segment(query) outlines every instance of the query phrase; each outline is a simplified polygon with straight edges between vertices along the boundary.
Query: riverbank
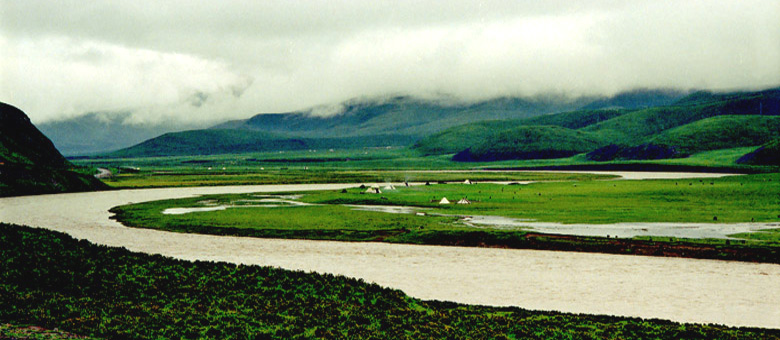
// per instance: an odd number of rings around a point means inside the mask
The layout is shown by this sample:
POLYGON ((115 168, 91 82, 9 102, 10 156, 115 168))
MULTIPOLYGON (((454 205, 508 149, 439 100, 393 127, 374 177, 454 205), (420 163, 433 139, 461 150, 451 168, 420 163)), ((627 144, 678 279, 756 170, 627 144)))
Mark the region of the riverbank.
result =
POLYGON ((190 262, 131 252, 124 249, 98 246, 56 232, 4 224, 0 224, 0 275, 1 322, 32 323, 51 329, 57 328, 84 335, 111 338, 194 338, 235 339, 261 336, 271 338, 343 338, 347 337, 408 339, 429 338, 592 338, 615 339, 647 338, 666 339, 729 339, 780 338, 779 330, 676 323, 658 320, 536 311, 507 307, 500 308, 415 299, 395 290, 353 279, 263 267, 210 262, 190 262))

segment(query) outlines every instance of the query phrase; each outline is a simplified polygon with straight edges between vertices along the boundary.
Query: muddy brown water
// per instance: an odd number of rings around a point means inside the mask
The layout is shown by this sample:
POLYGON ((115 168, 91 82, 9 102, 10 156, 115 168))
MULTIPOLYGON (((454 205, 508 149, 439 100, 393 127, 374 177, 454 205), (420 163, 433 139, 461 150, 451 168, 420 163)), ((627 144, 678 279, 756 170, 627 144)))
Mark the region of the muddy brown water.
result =
POLYGON ((780 265, 707 260, 524 250, 403 245, 393 244, 247 238, 176 233, 143 229, 127 228, 109 219, 109 209, 116 205, 160 199, 188 197, 201 194, 262 192, 344 188, 353 185, 331 184, 327 185, 283 185, 153 189, 0 198, 0 221, 41 227, 59 231, 100 244, 125 247, 134 251, 165 255, 188 260, 207 260, 275 266, 283 268, 349 276, 397 289, 417 298, 453 301, 462 303, 501 306, 517 306, 530 309, 668 319, 676 321, 776 328, 780 328, 780 265))

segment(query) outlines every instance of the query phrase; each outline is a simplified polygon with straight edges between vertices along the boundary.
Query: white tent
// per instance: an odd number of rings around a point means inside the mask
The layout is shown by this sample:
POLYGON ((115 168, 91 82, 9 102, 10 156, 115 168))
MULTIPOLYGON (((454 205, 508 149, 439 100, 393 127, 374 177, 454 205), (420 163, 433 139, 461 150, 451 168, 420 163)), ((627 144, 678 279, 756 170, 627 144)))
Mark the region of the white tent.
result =
POLYGON ((450 204, 451 202, 445 197, 440 200, 439 204, 450 204))
POLYGON ((473 182, 468 179, 467 179, 462 183, 465 184, 473 184, 473 182))
POLYGON ((369 188, 364 192, 367 193, 373 193, 377 194, 382 193, 379 187, 373 186, 369 188))
POLYGON ((465 198, 463 198, 456 203, 457 204, 471 204, 471 202, 465 198))

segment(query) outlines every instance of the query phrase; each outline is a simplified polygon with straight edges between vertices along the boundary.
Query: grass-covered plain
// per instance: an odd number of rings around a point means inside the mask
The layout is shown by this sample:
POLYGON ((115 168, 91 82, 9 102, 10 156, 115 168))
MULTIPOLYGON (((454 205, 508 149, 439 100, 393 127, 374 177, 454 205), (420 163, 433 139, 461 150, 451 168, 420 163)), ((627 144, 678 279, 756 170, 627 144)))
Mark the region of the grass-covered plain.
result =
POLYGON ((325 158, 316 158, 306 154, 298 154, 289 159, 281 160, 263 157, 261 161, 235 159, 228 156, 199 159, 195 158, 152 160, 146 160, 147 164, 140 165, 141 172, 124 172, 119 168, 122 161, 114 161, 108 165, 116 175, 104 182, 110 186, 116 188, 172 187, 185 186, 282 184, 326 183, 357 183, 462 181, 466 179, 485 181, 549 181, 572 180, 607 179, 615 176, 579 174, 471 171, 466 167, 455 168, 442 172, 445 167, 437 162, 451 163, 439 156, 424 158, 407 158, 395 153, 386 159, 345 160, 344 156, 329 156, 325 158))
POLYGON ((770 231, 750 235, 738 245, 726 240, 702 239, 679 240, 659 237, 652 240, 619 240, 590 237, 565 238, 533 234, 522 230, 505 230, 471 227, 461 222, 459 216, 480 215, 501 216, 547 222, 603 224, 621 222, 704 222, 719 223, 780 221, 780 174, 763 174, 709 179, 623 181, 567 181, 513 185, 482 183, 472 185, 460 184, 436 184, 428 186, 399 187, 376 194, 365 193, 365 189, 355 188, 342 191, 314 191, 305 193, 294 201, 313 204, 306 206, 251 207, 277 203, 259 201, 270 197, 250 194, 218 195, 141 203, 113 208, 115 218, 129 226, 187 232, 263 237, 325 239, 337 240, 497 246, 524 248, 575 250, 676 256, 687 256, 674 253, 664 253, 663 246, 693 246, 706 248, 705 255, 687 255, 697 257, 775 262, 780 261, 780 234, 770 231), (348 205, 415 207, 426 215, 402 214, 356 210, 348 205), (162 214, 166 208, 236 206, 224 210, 171 214, 162 214), (453 202, 465 197, 471 201, 470 205, 438 204, 444 196, 453 202))
POLYGON ((57 232, 5 224, 0 224, 0 291, 0 324, 32 324, 48 329, 57 329, 92 337, 118 339, 244 339, 257 338, 290 339, 306 338, 417 339, 522 339, 775 339, 780 338, 780 330, 733 328, 715 325, 682 324, 659 320, 530 311, 518 308, 494 308, 414 299, 399 291, 340 276, 314 274, 273 268, 197 261, 193 262, 131 252, 124 249, 94 245, 57 232))
POLYGON ((102 167, 110 169, 115 175, 103 181, 113 188, 175 187, 180 186, 232 185, 310 183, 339 183, 424 181, 462 181, 466 179, 502 181, 585 179, 555 175, 538 175, 503 173, 486 173, 483 169, 526 169, 560 167, 610 170, 629 166, 636 170, 652 167, 668 171, 721 171, 750 173, 759 172, 779 172, 780 167, 755 166, 736 163, 737 159, 755 150, 755 146, 703 152, 684 158, 646 161, 623 161, 597 162, 588 160, 584 153, 566 158, 465 163, 452 161, 452 155, 423 156, 416 151, 401 148, 352 150, 321 150, 192 156, 131 158, 88 158, 72 160, 76 164, 90 168, 102 167), (140 168, 138 172, 124 172, 123 167, 140 168), (429 171, 459 171, 445 174, 434 174, 429 171))

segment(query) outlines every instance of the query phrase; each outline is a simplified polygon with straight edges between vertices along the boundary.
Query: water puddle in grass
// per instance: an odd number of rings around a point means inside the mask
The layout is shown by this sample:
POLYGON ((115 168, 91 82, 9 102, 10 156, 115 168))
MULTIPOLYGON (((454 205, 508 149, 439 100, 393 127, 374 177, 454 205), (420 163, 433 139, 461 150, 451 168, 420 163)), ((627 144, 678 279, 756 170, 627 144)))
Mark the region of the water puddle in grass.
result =
POLYGON ((498 216, 469 216, 462 219, 463 223, 471 227, 508 230, 528 230, 542 233, 568 235, 628 238, 639 237, 664 237, 706 239, 710 238, 719 239, 735 239, 728 235, 742 233, 748 233, 780 227, 777 223, 730 223, 726 224, 702 223, 663 223, 637 222, 606 224, 568 224, 544 222, 533 222, 528 220, 516 219, 498 216))
POLYGON ((280 207, 303 206, 311 206, 315 204, 290 200, 299 198, 303 195, 278 196, 270 195, 254 195, 254 197, 275 197, 253 200, 247 199, 243 199, 232 201, 228 204, 219 205, 216 201, 210 200, 197 202, 207 206, 203 207, 185 207, 167 208, 161 212, 165 215, 178 215, 199 212, 221 211, 230 208, 273 208, 280 207), (286 197, 284 198, 275 198, 277 197, 286 197))
POLYGON ((434 216, 459 217, 462 224, 474 228, 505 230, 525 230, 551 234, 606 237, 630 238, 637 237, 664 237, 706 239, 710 238, 719 239, 736 239, 729 236, 734 234, 755 232, 768 229, 780 228, 780 224, 774 223, 730 223, 726 224, 702 223, 672 223, 638 222, 603 224, 568 224, 549 222, 537 222, 532 219, 522 219, 500 216, 478 215, 459 215, 441 214, 433 212, 428 208, 409 206, 370 205, 344 205, 359 211, 370 211, 397 214, 415 214, 423 216, 434 216))
MULTIPOLYGON (((525 230, 543 233, 567 235, 626 238, 641 237, 660 237, 706 239, 736 239, 729 236, 734 234, 755 232, 768 229, 780 228, 780 224, 774 223, 670 223, 648 222, 633 222, 606 224, 567 224, 551 222, 537 222, 532 219, 520 219, 501 216, 479 215, 453 215, 432 213, 430 208, 407 206, 377 205, 343 205, 357 211, 367 211, 397 214, 417 214, 423 216, 436 216, 459 217, 462 224, 470 227, 501 230, 525 230)), ((207 207, 195 207, 187 208, 183 207, 166 209, 161 213, 173 215, 224 210, 228 208, 267 208, 291 206, 309 206, 317 204, 294 201, 303 195, 253 195, 253 197, 269 197, 255 200, 245 199, 234 201, 227 205, 215 205, 215 201, 200 201, 207 207)))
POLYGON ((228 206, 210 206, 206 207, 201 207, 179 208, 169 208, 164 210, 161 214, 168 215, 179 215, 191 213, 195 212, 199 212, 218 211, 225 210, 228 206))
POLYGON ((292 200, 296 200, 301 198, 305 195, 299 194, 293 194, 289 195, 250 195, 253 197, 260 198, 275 199, 292 200))
POLYGON ((376 205, 343 205, 357 211, 368 211, 388 213, 397 214, 413 214, 417 213, 421 209, 425 209, 423 208, 414 207, 408 206, 398 206, 376 205))

